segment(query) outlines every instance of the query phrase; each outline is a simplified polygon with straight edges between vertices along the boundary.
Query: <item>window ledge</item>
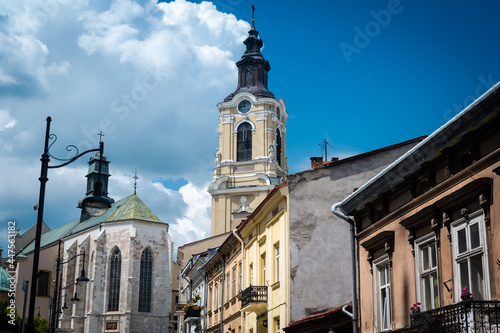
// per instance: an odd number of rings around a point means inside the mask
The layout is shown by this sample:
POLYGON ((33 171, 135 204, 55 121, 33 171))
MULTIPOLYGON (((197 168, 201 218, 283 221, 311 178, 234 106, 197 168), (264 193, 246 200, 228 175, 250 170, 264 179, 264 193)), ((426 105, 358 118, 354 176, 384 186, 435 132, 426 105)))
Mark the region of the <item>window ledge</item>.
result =
POLYGON ((280 281, 279 281, 275 282, 275 283, 271 285, 272 289, 274 290, 280 287, 280 281))

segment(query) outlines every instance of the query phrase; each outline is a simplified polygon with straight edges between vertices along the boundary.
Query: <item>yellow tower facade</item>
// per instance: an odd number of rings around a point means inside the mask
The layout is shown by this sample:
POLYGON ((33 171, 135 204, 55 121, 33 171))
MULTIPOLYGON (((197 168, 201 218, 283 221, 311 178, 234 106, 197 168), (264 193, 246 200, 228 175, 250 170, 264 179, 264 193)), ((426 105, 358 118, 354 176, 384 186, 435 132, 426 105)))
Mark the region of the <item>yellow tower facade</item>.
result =
POLYGON ((238 68, 238 88, 217 105, 220 113, 219 120, 219 147, 216 151, 214 177, 209 189, 212 199, 212 221, 211 230, 212 236, 231 231, 256 208, 273 188, 286 180, 288 169, 286 157, 286 120, 288 116, 284 101, 276 98, 268 89, 268 73, 270 69, 269 61, 265 60, 260 51, 263 44, 253 24, 245 43, 246 51, 236 64, 238 68))

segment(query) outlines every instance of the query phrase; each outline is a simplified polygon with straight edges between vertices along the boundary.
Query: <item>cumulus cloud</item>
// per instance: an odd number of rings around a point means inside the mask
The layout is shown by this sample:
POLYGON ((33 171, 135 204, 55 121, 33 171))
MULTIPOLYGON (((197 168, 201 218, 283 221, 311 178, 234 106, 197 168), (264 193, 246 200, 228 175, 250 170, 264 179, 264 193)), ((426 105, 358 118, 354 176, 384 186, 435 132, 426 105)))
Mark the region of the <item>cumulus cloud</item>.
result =
MULTIPOLYGON (((7 157, 0 160, 0 169, 8 171, 2 174, 0 222, 13 217, 24 231, 35 222, 36 216, 30 209, 38 200, 40 157, 42 153, 46 116, 52 116, 51 131, 58 137, 51 147, 51 154, 62 159, 72 155, 64 149, 70 144, 78 146, 81 151, 98 147, 98 132, 104 132, 105 155, 111 160, 109 194, 116 200, 132 194, 134 169, 138 167, 137 193, 159 218, 170 225, 172 236, 177 246, 210 234, 210 199, 205 187, 212 177, 213 155, 218 143, 218 112, 215 105, 236 88, 237 73, 235 63, 244 50, 243 41, 249 29, 247 22, 237 20, 234 15, 219 12, 210 1, 197 4, 182 0, 165 2, 121 0, 107 1, 79 0, 49 0, 45 2, 29 0, 21 2, 6 2, 0 15, 0 154, 7 157), (176 179, 183 179, 186 184, 180 188, 170 188, 164 184, 176 179)), ((89 155, 72 164, 57 170, 50 170, 46 194, 45 221, 53 228, 79 217, 75 204, 85 195, 86 183, 85 176, 89 155)), ((59 162, 53 158, 49 164, 54 165, 59 162)))

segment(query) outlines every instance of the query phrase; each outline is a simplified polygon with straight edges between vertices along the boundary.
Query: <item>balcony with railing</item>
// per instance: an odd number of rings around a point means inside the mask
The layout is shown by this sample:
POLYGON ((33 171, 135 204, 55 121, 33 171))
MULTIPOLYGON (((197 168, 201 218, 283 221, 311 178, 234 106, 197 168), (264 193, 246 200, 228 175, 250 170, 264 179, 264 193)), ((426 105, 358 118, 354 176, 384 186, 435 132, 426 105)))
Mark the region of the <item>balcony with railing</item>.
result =
POLYGON ((199 306, 190 306, 185 309, 184 322, 187 323, 192 324, 196 324, 200 323, 201 319, 201 310, 199 306))
POLYGON ((251 286, 242 291, 241 296, 241 305, 242 311, 246 312, 250 312, 261 313, 267 310, 267 286, 251 286))
POLYGON ((410 329, 411 333, 460 333, 465 332, 476 333, 500 333, 500 301, 478 301, 470 300, 432 310, 413 314, 411 316, 411 325, 410 329))

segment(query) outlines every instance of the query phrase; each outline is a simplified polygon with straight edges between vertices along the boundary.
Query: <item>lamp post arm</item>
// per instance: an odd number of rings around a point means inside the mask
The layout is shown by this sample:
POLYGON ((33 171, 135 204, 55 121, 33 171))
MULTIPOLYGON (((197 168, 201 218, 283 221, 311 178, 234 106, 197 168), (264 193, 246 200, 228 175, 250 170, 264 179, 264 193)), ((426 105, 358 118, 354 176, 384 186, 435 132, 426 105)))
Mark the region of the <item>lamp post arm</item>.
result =
MULTIPOLYGON (((83 152, 77 155, 66 162, 60 165, 48 166, 49 169, 54 168, 59 168, 67 165, 70 164, 78 159, 82 156, 88 153, 93 152, 99 152, 103 150, 103 148, 96 148, 94 149, 90 149, 83 152)), ((103 145, 102 141, 101 144, 103 145)))

